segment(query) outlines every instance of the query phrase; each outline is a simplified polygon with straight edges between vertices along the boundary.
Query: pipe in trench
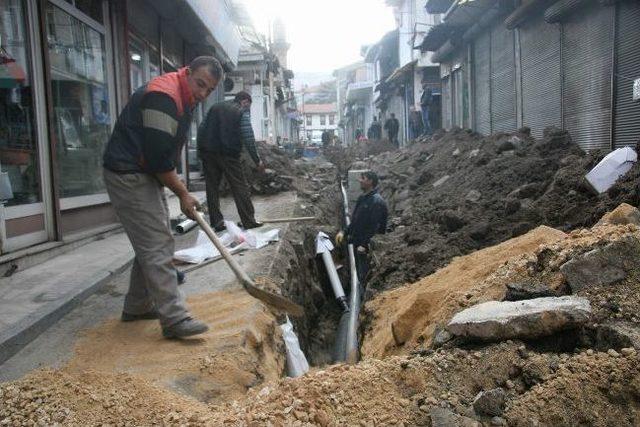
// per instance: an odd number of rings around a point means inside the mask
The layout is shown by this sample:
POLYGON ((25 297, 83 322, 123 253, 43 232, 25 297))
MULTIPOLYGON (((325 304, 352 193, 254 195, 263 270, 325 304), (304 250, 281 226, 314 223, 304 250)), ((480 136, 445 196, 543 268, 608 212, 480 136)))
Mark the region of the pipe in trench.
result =
POLYGON ((330 251, 322 252, 322 258, 329 277, 330 282, 337 300, 344 312, 349 312, 349 305, 348 303, 333 260, 330 251))
MULTIPOLYGON (((350 312, 342 314, 338 328, 335 349, 335 362, 346 362, 354 365, 359 359, 359 345, 358 340, 359 318, 361 298, 361 290, 357 275, 355 259, 355 253, 353 245, 349 243, 348 247, 349 267, 350 265, 351 291, 349 301, 350 312)), ((350 225, 350 220, 348 208, 348 197, 344 185, 340 181, 341 193, 342 191, 345 220, 346 226, 350 225)))

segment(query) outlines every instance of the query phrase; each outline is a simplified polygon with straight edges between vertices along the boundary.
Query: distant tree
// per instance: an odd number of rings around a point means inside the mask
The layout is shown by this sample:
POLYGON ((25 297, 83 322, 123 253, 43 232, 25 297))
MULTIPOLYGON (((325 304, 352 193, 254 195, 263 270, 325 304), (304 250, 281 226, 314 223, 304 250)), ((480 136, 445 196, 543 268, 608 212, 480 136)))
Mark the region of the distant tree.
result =
POLYGON ((323 104, 334 103, 337 101, 336 88, 336 80, 324 82, 318 86, 314 88, 308 88, 311 89, 305 100, 305 103, 310 104, 323 104))

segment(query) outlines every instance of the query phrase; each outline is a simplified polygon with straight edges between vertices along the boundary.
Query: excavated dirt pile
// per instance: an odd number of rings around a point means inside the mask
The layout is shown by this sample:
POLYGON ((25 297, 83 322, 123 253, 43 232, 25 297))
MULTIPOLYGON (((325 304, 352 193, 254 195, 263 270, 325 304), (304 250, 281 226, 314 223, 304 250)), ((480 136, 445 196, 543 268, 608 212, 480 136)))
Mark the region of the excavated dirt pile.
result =
POLYGON ((638 189, 640 166, 636 165, 628 174, 606 193, 597 196, 584 179, 584 175, 603 157, 604 153, 585 154, 565 132, 549 128, 541 140, 530 138, 527 133, 501 134, 485 137, 460 129, 440 133, 423 142, 417 142, 403 150, 386 152, 364 159, 366 164, 381 176, 381 192, 389 204, 392 232, 378 239, 374 257, 378 263, 369 284, 370 290, 387 289, 417 280, 445 265, 453 258, 515 237, 543 224, 565 231, 594 224, 603 214, 623 202, 637 205, 640 200, 638 189))

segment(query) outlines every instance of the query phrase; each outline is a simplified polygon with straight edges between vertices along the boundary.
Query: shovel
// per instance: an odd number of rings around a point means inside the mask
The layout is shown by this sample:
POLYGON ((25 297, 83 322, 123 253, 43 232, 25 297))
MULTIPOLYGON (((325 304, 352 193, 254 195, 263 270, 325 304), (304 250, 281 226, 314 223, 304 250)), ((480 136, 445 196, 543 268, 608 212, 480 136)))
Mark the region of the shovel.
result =
POLYGON ((277 294, 269 292, 258 287, 232 256, 205 220, 200 212, 195 212, 195 218, 198 224, 207 235, 218 250, 247 292, 252 296, 264 302, 293 316, 299 317, 304 314, 303 308, 289 299, 277 294))

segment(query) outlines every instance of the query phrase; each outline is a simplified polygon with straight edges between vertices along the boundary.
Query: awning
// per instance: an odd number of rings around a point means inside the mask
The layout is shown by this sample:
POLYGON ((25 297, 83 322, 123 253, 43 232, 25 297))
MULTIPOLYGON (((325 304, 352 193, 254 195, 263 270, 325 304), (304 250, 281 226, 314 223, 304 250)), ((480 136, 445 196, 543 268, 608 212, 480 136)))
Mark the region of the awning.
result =
POLYGON ((443 19, 447 24, 461 26, 467 26, 474 23, 478 18, 480 16, 495 4, 497 0, 458 0, 448 11, 443 19))
POLYGON ((444 23, 431 27, 429 31, 425 37, 420 47, 420 51, 431 51, 433 52, 440 48, 452 35, 455 31, 460 29, 460 28, 447 23, 444 23))
POLYGON ((398 29, 391 31, 384 35, 379 42, 371 46, 368 50, 365 56, 365 62, 369 63, 373 63, 376 59, 379 53, 384 50, 389 48, 395 45, 397 46, 399 34, 399 30, 398 29))
POLYGON ((454 0, 428 0, 425 6, 425 8, 429 14, 441 14, 446 12, 451 6, 454 2, 454 0))
POLYGON ((398 81, 401 78, 413 70, 414 67, 418 60, 414 60, 397 69, 386 79, 386 83, 390 83, 398 81))
POLYGON ((373 84, 372 80, 367 82, 360 82, 350 83, 347 88, 346 97, 347 101, 351 101, 366 100, 372 95, 373 91, 373 84))

